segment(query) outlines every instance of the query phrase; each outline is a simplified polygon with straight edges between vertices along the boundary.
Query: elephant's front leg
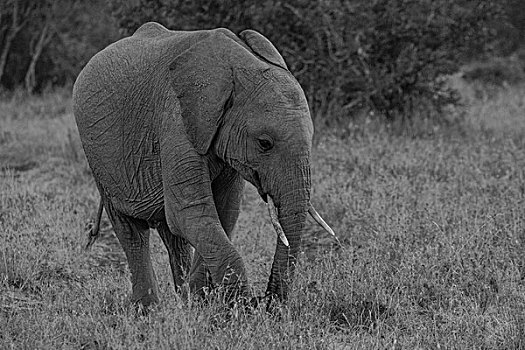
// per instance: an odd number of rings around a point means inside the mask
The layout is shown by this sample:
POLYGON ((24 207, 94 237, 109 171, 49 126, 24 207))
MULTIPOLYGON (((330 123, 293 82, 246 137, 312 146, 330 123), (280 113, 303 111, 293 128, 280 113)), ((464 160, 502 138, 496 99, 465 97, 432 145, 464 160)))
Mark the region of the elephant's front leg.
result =
MULTIPOLYGON (((240 175, 232 168, 226 168, 212 183, 212 190, 216 209, 222 226, 227 236, 231 239, 231 235, 239 216, 243 190, 244 188, 244 181, 240 175)), ((197 253, 194 256, 192 267, 190 273, 190 289, 201 294, 205 288, 211 286, 211 277, 209 271, 206 267, 203 259, 201 255, 197 253)))
POLYGON ((166 118, 163 127, 165 134, 161 143, 162 172, 164 202, 164 208, 167 224, 172 232, 180 231, 182 236, 194 247, 196 252, 201 256, 210 273, 213 284, 223 286, 227 292, 246 293, 248 289, 246 270, 241 257, 230 241, 221 223, 214 200, 208 165, 205 157, 197 153, 182 133, 184 129, 171 124, 177 121, 172 118, 166 118), (179 141, 174 142, 174 138, 179 141))

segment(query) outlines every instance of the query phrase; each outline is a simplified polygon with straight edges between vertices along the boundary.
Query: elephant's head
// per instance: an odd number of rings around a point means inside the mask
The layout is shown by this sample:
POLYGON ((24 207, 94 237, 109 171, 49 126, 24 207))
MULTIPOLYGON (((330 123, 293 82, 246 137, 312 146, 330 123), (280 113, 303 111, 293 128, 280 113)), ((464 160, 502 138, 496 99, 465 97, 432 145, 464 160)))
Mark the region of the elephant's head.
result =
POLYGON ((250 30, 242 32, 239 37, 226 30, 211 31, 202 41, 194 43, 174 60, 171 69, 177 77, 173 87, 178 91, 188 136, 196 149, 201 154, 212 152, 236 170, 248 181, 256 187, 263 200, 269 203, 278 220, 272 220, 278 231, 281 226, 285 236, 277 240, 277 246, 267 291, 281 298, 286 298, 301 242, 301 235, 308 211, 315 213, 310 204, 311 184, 310 170, 313 129, 312 121, 305 96, 299 84, 289 71, 282 57, 271 43, 261 34, 250 30))

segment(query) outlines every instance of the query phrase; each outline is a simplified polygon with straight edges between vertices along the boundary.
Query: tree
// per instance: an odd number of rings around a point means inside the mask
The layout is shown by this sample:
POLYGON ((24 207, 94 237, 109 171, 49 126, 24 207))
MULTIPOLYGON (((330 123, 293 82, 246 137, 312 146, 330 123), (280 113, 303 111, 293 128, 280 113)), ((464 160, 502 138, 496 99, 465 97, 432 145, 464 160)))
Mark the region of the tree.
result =
POLYGON ((119 38, 117 27, 108 13, 105 0, 93 0, 89 1, 73 0, 0 0, 0 82, 4 88, 11 89, 20 86, 24 86, 28 92, 39 91, 47 86, 64 85, 71 84, 80 70, 94 54, 108 44, 119 38))
POLYGON ((73 10, 77 7, 79 0, 60 1, 48 0, 40 0, 37 4, 33 12, 32 19, 33 24, 31 32, 31 39, 29 43, 29 51, 30 61, 24 79, 26 91, 31 94, 35 88, 36 82, 35 71, 36 65, 44 49, 48 46, 55 35, 57 35, 57 31, 61 24, 71 19, 70 17, 78 13, 73 10))
POLYGON ((519 39, 519 45, 525 45, 525 1, 521 0, 509 0, 506 8, 506 12, 509 18, 510 24, 517 30, 519 39))
POLYGON ((35 70, 36 64, 45 46, 47 46, 55 33, 52 27, 52 12, 50 4, 46 1, 39 3, 40 6, 37 9, 39 17, 33 15, 33 18, 40 18, 37 22, 39 28, 35 30, 29 45, 30 62, 27 69, 24 80, 25 82, 25 87, 28 93, 32 93, 36 85, 35 70))
POLYGON ((27 0, 6 0, 0 4, 0 17, 1 33, 3 37, 2 44, 2 48, 0 54, 0 80, 2 79, 10 50, 13 41, 19 32, 28 22, 31 17, 31 15, 35 8, 35 3, 27 0))

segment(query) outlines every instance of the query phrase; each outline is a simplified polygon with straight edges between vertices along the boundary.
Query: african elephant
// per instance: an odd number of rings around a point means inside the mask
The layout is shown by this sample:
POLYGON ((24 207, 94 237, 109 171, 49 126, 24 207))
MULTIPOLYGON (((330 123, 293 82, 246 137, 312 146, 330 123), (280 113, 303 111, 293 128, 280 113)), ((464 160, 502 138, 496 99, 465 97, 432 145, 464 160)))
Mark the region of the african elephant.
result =
POLYGON ((145 23, 132 36, 117 41, 94 56, 78 76, 73 89, 74 113, 84 150, 108 216, 126 255, 131 274, 132 300, 146 306, 159 300, 156 277, 151 264, 149 249, 149 228, 156 228, 168 251, 175 285, 180 291, 184 284, 197 293, 207 286, 219 285, 240 295, 250 295, 244 263, 229 239, 237 219, 245 180, 253 184, 264 201, 268 203, 278 235, 276 250, 266 293, 286 299, 300 247, 301 235, 308 211, 322 223, 310 203, 311 181, 310 173, 313 126, 303 91, 288 69, 282 57, 268 39, 253 30, 242 31, 238 37, 227 29, 195 31, 171 31, 156 23, 145 23))

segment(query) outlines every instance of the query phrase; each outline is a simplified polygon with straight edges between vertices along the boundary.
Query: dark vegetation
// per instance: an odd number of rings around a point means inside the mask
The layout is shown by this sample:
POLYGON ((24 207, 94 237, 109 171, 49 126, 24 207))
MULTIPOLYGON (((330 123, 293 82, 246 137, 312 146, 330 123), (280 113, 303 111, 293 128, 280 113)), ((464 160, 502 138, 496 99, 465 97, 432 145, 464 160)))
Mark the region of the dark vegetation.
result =
MULTIPOLYGON (((507 55, 515 51, 523 40, 525 31, 525 4, 519 0, 494 1, 488 0, 384 0, 284 1, 270 0, 224 1, 111 0, 107 2, 100 0, 87 2, 75 0, 5 0, 0 6, 0 83, 6 89, 23 87, 30 92, 39 92, 50 86, 71 85, 80 70, 93 54, 123 35, 130 35, 145 21, 158 21, 170 29, 189 30, 226 27, 237 33, 246 28, 256 29, 269 38, 282 53, 291 70, 303 86, 317 122, 328 124, 362 111, 379 115, 391 120, 442 116, 443 108, 458 103, 458 94, 442 77, 457 72, 464 63, 475 58, 485 58, 496 53, 507 55)), ((493 76, 506 66, 489 67, 487 74, 493 76)), ((484 68, 473 75, 484 75, 484 68)))
POLYGON ((108 11, 104 0, 83 1, 79 0, 1 0, 0 5, 0 86, 8 90, 22 88, 30 92, 41 92, 49 87, 70 86, 82 68, 95 53, 120 37, 114 21, 108 11))

